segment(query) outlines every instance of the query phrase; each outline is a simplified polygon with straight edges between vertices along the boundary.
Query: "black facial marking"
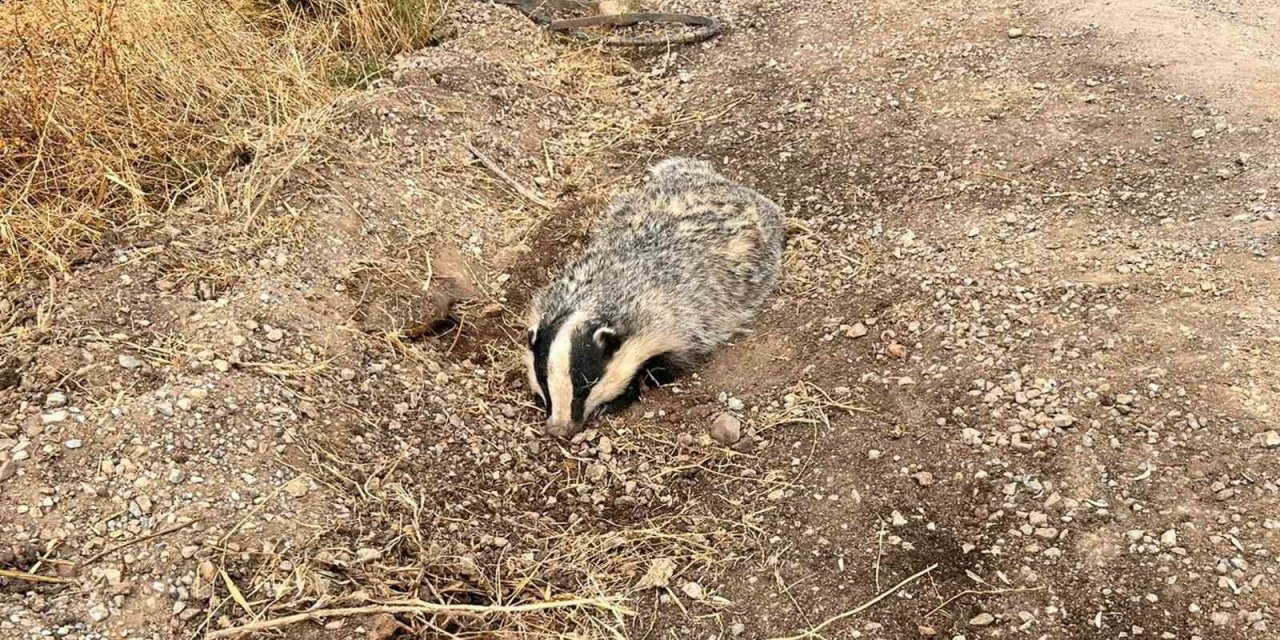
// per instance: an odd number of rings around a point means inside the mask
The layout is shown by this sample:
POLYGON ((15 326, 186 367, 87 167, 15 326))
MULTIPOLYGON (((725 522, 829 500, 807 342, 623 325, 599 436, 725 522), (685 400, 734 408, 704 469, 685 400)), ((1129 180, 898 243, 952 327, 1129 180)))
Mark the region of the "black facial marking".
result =
POLYGON ((621 411, 637 401, 646 388, 652 388, 671 383, 681 374, 682 369, 675 361, 666 354, 659 354, 646 361, 638 370, 622 394, 597 408, 596 414, 621 411))
POLYGON ((681 367, 667 354, 659 354, 651 358, 642 365, 639 376, 643 385, 650 388, 671 384, 681 373, 681 367))
POLYGON ((573 395, 573 403, 571 409, 571 419, 577 423, 585 420, 585 404, 593 387, 603 378, 609 362, 624 338, 617 333, 597 332, 603 325, 599 323, 588 323, 582 326, 578 334, 574 336, 570 354, 570 369, 572 373, 573 395), (599 343, 596 338, 597 334, 604 338, 599 343))
POLYGON ((547 378, 548 374, 548 364, 550 348, 560 327, 566 319, 567 315, 563 314, 542 325, 535 330, 530 332, 530 348, 533 353, 535 377, 541 391, 540 403, 550 416, 552 399, 549 390, 547 378))

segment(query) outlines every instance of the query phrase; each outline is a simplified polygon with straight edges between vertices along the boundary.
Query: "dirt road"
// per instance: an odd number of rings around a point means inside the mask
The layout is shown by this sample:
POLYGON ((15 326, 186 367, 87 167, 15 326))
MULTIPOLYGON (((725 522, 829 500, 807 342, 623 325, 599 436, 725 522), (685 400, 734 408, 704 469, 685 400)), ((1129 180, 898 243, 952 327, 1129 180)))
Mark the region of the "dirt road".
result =
POLYGON ((307 611, 420 600, 456 607, 438 615, 328 616, 289 624, 285 637, 386 638, 410 628, 426 637, 498 631, 512 637, 778 638, 792 636, 839 638, 1272 638, 1280 621, 1280 404, 1280 183, 1274 118, 1280 117, 1280 10, 1264 2, 719 0, 678 6, 725 17, 732 29, 709 45, 617 61, 550 41, 507 8, 471 4, 456 11, 458 38, 404 61, 389 84, 299 157, 299 170, 268 208, 273 227, 250 242, 197 207, 188 228, 152 230, 62 281, 9 295, 23 318, 0 407, 0 567, 51 577, 55 584, 0 578, 0 637, 188 637, 307 611), (672 152, 703 156, 776 199, 791 220, 783 285, 757 329, 700 372, 566 443, 545 439, 527 393, 517 347, 523 301, 581 240, 608 193, 639 178, 647 161, 672 152), (722 413, 741 423, 742 439, 726 447, 707 435, 722 413), (476 151, 505 169, 502 177, 477 162, 476 151))

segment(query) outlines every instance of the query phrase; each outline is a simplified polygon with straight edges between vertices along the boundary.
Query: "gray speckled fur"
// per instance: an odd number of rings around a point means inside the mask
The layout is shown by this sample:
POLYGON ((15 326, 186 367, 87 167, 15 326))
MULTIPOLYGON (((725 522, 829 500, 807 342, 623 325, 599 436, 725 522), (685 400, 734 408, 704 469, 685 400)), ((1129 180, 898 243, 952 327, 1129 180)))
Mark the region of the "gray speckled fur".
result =
POLYGON ((566 312, 583 311, 618 328, 625 334, 659 332, 675 336, 682 349, 670 354, 677 362, 692 364, 747 328, 776 283, 784 244, 784 229, 778 207, 758 192, 724 178, 707 162, 685 158, 669 158, 650 167, 650 181, 637 190, 616 196, 596 225, 583 256, 564 267, 560 275, 534 299, 535 323, 547 322, 566 312))

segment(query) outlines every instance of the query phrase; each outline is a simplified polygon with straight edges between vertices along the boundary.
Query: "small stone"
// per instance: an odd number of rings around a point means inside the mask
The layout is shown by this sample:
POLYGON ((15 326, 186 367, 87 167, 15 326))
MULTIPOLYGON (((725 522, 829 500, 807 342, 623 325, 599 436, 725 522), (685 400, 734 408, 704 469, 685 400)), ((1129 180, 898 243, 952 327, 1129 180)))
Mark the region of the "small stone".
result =
POLYGON ((601 0, 597 6, 597 12, 603 16, 610 16, 622 14, 627 12, 627 7, 624 0, 601 0))
POLYGON ((65 410, 59 409, 41 415, 41 423, 45 425, 59 423, 63 422, 69 417, 69 413, 65 410))
POLYGON ((972 626, 986 626, 992 624, 995 619, 993 615, 988 613, 981 613, 969 620, 969 624, 972 626))
POLYGON ((64 442, 64 446, 69 450, 73 450, 81 448, 83 444, 82 440, 78 439, 69 439, 64 442))
POLYGON ((1259 442, 1263 448, 1272 449, 1280 448, 1280 432, 1274 430, 1270 430, 1260 435, 1259 442))
POLYGON ((110 613, 105 604, 99 604, 89 609, 88 614, 91 620, 95 622, 101 622, 105 620, 109 617, 110 613))
POLYGON ((912 476, 915 481, 922 487, 928 487, 934 484, 934 476, 929 472, 922 471, 917 473, 912 476))
POLYGON ((861 322, 859 322, 846 328, 844 332, 845 337, 852 339, 859 338, 868 335, 868 330, 865 324, 861 322))
POLYGON ((1024 34, 1024 30, 1020 28, 1016 27, 1012 27, 1008 29, 1007 34, 1010 39, 1014 39, 1021 38, 1024 34))
POLYGON ((904 525, 908 524, 908 521, 899 511, 895 510, 891 513, 891 524, 896 527, 904 526, 904 525))
POLYGON ((1164 532, 1160 537, 1160 545, 1167 548, 1176 546, 1178 542, 1178 539, 1176 530, 1171 529, 1164 532))
POLYGON ((895 342, 888 345, 886 351, 889 356, 896 359, 900 359, 904 357, 906 353, 906 346, 895 342))
POLYGON ((308 492, 309 486, 305 477, 295 477, 286 484, 284 489, 291 497, 298 498, 304 497, 308 492))
POLYGON ((344 368, 340 370, 339 375, 340 379, 344 381, 352 381, 356 376, 355 371, 349 368, 344 368))
POLYGON ((0 481, 8 480, 16 475, 16 470, 17 466, 15 461, 11 459, 7 459, 0 463, 0 481))
POLYGON ((223 359, 217 359, 213 361, 213 365, 216 370, 224 373, 230 370, 230 363, 223 359))
POLYGON ((739 441, 741 437, 741 421, 733 415, 726 413, 722 413, 716 417, 711 426, 710 434, 713 439, 721 444, 728 446, 733 444, 739 441))
POLYGON ((1191 133, 1191 137, 1194 139, 1202 139, 1206 137, 1208 132, 1207 129, 1201 128, 1196 128, 1191 133))
POLYGON ((933 627, 920 625, 918 627, 918 632, 921 636, 926 637, 933 637, 937 635, 937 631, 933 627))
POLYGON ((587 479, 593 482, 598 482, 604 479, 608 470, 604 464, 596 463, 588 466, 586 472, 587 479))
POLYGON ((164 401, 157 403, 156 408, 158 413, 165 417, 173 417, 174 413, 174 408, 171 402, 164 401))
POLYGON ((64 406, 68 403, 68 399, 65 393, 55 391, 46 395, 44 406, 47 408, 59 408, 64 406))
POLYGON ((741 411, 746 407, 743 401, 737 398, 729 398, 727 401, 727 406, 730 410, 735 411, 741 411))
POLYGON ((184 472, 179 469, 175 468, 169 471, 167 477, 167 481, 171 484, 177 485, 182 483, 185 478, 184 472))
POLYGON ((278 342, 282 340, 284 336, 284 332, 282 330, 273 328, 267 332, 266 336, 269 341, 274 342, 278 342))
POLYGON ((702 600, 705 596, 703 588, 699 583, 692 581, 684 583, 681 588, 682 592, 691 599, 696 600, 702 600))
POLYGON ((118 358, 118 364, 123 368, 130 370, 136 369, 142 366, 142 361, 134 356, 127 354, 121 354, 118 358))
POLYGON ((746 628, 744 623, 740 622, 735 622, 730 625, 730 629, 729 629, 731 636, 735 637, 739 637, 744 633, 746 628))
POLYGON ((1055 427, 1064 428, 1072 426, 1075 422, 1075 418, 1069 414, 1056 414, 1053 419, 1055 427))

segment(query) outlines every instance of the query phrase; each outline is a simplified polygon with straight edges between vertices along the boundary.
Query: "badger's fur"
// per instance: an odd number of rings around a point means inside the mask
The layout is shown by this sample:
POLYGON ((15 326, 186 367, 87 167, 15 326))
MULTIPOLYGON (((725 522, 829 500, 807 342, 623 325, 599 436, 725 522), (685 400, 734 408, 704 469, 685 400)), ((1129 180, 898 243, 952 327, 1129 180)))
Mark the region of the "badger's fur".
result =
POLYGON ((559 276, 536 296, 529 311, 526 360, 530 386, 547 411, 547 432, 562 437, 570 436, 595 414, 635 401, 646 380, 661 382, 699 362, 735 335, 745 331, 778 278, 785 233, 777 206, 758 192, 724 178, 707 162, 685 158, 669 158, 651 166, 649 182, 638 190, 616 196, 596 225, 583 255, 565 267, 559 276))

